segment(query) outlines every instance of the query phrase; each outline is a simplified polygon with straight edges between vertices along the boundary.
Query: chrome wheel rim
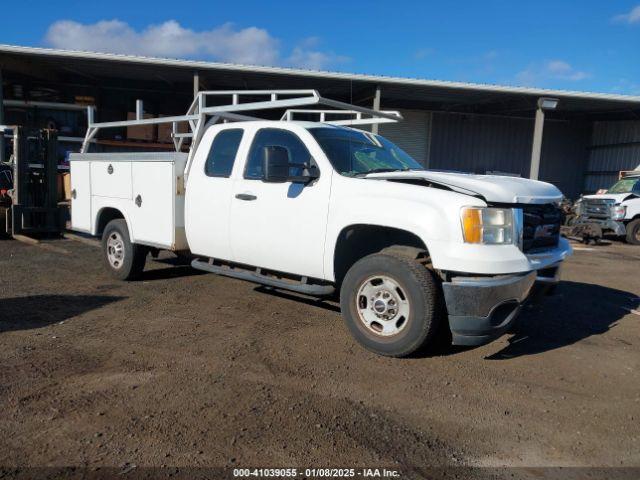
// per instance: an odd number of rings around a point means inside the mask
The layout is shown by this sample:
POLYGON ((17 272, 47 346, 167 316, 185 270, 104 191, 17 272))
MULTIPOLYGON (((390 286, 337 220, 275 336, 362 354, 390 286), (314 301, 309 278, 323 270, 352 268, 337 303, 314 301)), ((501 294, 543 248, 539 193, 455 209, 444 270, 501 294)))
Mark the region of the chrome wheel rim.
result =
POLYGON ((109 236, 107 242, 107 257, 108 261, 112 268, 117 269, 121 268, 124 262, 125 253, 124 242, 120 233, 116 232, 112 232, 109 236))
POLYGON ((396 335, 402 331, 408 323, 411 308, 408 298, 403 288, 393 279, 385 275, 376 275, 368 278, 360 284, 355 300, 359 319, 366 329, 373 334, 386 337, 396 335))

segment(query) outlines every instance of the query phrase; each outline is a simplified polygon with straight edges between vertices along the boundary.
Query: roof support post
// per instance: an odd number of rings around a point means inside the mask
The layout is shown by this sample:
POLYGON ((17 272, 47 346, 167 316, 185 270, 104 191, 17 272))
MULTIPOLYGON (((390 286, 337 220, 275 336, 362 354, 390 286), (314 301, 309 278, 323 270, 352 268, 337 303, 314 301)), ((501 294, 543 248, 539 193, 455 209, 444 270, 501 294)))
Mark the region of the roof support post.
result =
POLYGON ((544 110, 539 106, 536 111, 532 147, 529 179, 538 180, 539 174, 543 133, 545 115, 544 110))
POLYGON ((136 120, 142 120, 144 117, 144 111, 143 100, 137 98, 136 103, 136 120))
POLYGON ((545 115, 545 110, 556 110, 559 101, 555 98, 542 97, 537 100, 537 108, 535 118, 531 157, 530 172, 529 178, 535 180, 539 179, 543 134, 545 115))
MULTIPOLYGON (((0 65, 0 125, 4 125, 4 105, 3 84, 2 68, 0 65)), ((5 162, 4 154, 5 156, 5 145, 4 130, 0 130, 0 162, 5 162)))
MULTIPOLYGON (((381 89, 380 85, 376 85, 375 96, 374 94, 373 105, 373 110, 378 111, 380 110, 381 104, 381 89)), ((379 127, 377 123, 372 124, 372 133, 377 135, 379 132, 379 127)))
POLYGON ((200 83, 199 72, 195 71, 193 75, 193 98, 196 99, 200 90, 200 83))

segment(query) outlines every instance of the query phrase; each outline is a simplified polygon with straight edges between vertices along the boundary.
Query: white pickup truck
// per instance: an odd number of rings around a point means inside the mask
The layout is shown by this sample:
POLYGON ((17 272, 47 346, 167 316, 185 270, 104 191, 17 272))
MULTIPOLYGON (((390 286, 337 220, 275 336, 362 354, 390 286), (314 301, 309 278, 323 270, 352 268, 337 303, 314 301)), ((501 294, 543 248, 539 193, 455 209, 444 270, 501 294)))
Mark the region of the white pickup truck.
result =
POLYGON ((557 284, 561 262, 572 252, 568 242, 559 236, 561 192, 551 184, 519 178, 426 171, 419 163, 384 137, 347 126, 402 120, 398 112, 379 112, 326 99, 313 90, 268 92, 201 92, 185 116, 122 122, 94 123, 91 111, 84 152, 99 129, 173 121, 177 153, 79 153, 71 156, 73 229, 101 236, 105 266, 119 279, 132 279, 142 272, 147 255, 161 249, 192 254, 192 267, 314 296, 339 295, 343 316, 351 333, 363 345, 378 354, 406 357, 433 339, 438 327, 449 327, 454 345, 481 345, 504 333, 512 324, 535 282, 557 284), (252 120, 245 112, 275 108, 288 109, 281 120, 252 120), (231 105, 207 107, 207 96, 230 95, 231 105), (293 115, 309 116, 318 113, 322 122, 294 121, 293 115), (289 109, 311 105, 343 109, 330 111, 289 109), (177 133, 175 122, 189 122, 190 134, 177 133), (192 138, 189 153, 179 153, 185 138, 192 138), (241 102, 242 95, 249 95, 253 101, 241 102), (255 100, 258 95, 269 95, 265 101, 255 100))
POLYGON ((573 225, 592 224, 597 225, 603 232, 612 232, 616 235, 624 237, 629 244, 640 245, 640 170, 636 172, 629 172, 604 193, 584 196, 576 203, 576 219, 573 225))

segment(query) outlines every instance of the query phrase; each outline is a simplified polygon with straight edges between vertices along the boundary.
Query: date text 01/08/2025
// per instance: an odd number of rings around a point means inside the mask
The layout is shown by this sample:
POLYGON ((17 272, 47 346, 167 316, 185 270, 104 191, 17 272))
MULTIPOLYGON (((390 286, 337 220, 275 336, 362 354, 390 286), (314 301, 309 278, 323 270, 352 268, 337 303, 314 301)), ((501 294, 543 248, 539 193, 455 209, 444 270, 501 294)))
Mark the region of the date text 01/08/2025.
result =
POLYGON ((233 476, 237 478, 249 477, 258 478, 295 478, 302 475, 306 478, 352 478, 356 477, 373 478, 400 478, 401 474, 397 470, 393 470, 384 468, 365 468, 361 469, 347 468, 307 468, 303 470, 294 468, 243 468, 243 469, 233 469, 233 476))

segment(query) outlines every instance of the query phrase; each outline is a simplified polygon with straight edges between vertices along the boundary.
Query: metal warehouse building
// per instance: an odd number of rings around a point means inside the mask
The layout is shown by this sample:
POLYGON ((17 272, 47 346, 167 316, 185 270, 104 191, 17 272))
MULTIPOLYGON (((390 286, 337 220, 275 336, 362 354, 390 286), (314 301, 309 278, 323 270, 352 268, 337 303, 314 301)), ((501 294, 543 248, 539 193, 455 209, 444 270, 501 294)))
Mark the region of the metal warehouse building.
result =
MULTIPOLYGON (((58 130, 61 160, 69 151, 77 151, 86 127, 85 106, 94 104, 98 121, 123 120, 134 113, 136 99, 143 99, 146 114, 152 116, 184 114, 197 90, 317 89, 322 96, 378 109, 400 110, 405 119, 401 124, 380 124, 379 131, 403 148, 428 168, 479 173, 496 172, 535 178, 554 183, 570 198, 608 186, 616 180, 620 171, 640 168, 640 97, 425 80, 165 59, 11 46, 0 46, 0 124, 22 125, 31 128, 50 126, 58 130)), ((173 145, 166 129, 114 131, 96 140, 96 148, 117 150, 135 148, 171 149, 173 145)))

